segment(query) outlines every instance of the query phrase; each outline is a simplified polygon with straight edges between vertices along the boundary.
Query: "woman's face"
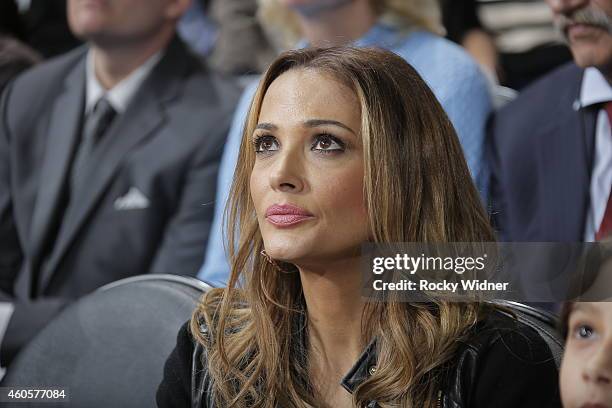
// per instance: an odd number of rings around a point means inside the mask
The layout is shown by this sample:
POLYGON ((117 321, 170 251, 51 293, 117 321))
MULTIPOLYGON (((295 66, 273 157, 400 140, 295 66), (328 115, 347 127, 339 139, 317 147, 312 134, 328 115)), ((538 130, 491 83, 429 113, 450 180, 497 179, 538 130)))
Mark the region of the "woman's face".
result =
POLYGON ((603 302, 591 303, 575 303, 569 316, 568 329, 568 336, 560 374, 560 383, 562 400, 565 408, 581 408, 585 407, 608 408, 612 407, 612 303, 603 302))
POLYGON ((368 238, 368 226, 363 194, 364 165, 360 131, 361 125, 360 105, 353 91, 327 75, 312 70, 296 69, 282 74, 271 84, 264 97, 256 130, 252 136, 256 159, 250 181, 251 193, 266 251, 273 258, 300 265, 312 265, 358 255, 360 244, 368 238))

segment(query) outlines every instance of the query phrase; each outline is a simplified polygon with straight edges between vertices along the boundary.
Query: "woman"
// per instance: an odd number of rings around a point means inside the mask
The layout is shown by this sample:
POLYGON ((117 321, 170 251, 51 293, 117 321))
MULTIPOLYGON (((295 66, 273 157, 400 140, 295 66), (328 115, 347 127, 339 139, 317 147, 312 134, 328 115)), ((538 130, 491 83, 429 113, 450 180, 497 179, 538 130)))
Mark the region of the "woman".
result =
POLYGON ((214 289, 204 297, 189 326, 184 326, 166 366, 165 377, 158 392, 159 407, 191 406, 220 407, 558 407, 556 367, 545 345, 534 332, 501 313, 475 303, 454 303, 433 299, 429 303, 367 302, 361 299, 360 243, 490 241, 494 239, 452 126, 435 97, 413 68, 393 53, 375 49, 331 48, 287 52, 275 61, 261 80, 246 125, 228 207, 230 242, 239 242, 235 251, 231 249, 232 271, 227 289, 214 289))
MULTIPOLYGON (((271 39, 283 40, 281 45, 286 49, 295 48, 340 46, 350 44, 361 47, 381 47, 392 51, 408 61, 425 80, 446 112, 456 130, 473 177, 477 181, 482 198, 487 196, 486 181, 488 177, 483 160, 483 150, 486 120, 492 107, 486 79, 474 61, 458 46, 438 35, 441 31, 438 2, 433 0, 259 0, 262 26, 270 31, 271 39)), ((225 286, 229 280, 230 267, 222 243, 222 224, 223 212, 237 160, 244 125, 255 88, 251 86, 246 89, 236 110, 233 123, 229 133, 219 171, 215 212, 210 238, 207 245, 205 260, 198 277, 219 286, 225 286)))

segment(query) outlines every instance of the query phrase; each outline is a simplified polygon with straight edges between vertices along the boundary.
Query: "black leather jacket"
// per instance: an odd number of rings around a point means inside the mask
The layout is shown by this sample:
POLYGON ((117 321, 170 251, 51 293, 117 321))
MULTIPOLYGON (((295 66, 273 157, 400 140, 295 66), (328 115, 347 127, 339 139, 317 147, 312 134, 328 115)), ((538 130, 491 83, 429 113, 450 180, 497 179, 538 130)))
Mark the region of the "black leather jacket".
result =
MULTIPOLYGON (((550 339, 528 320, 512 318, 496 310, 476 325, 472 330, 468 339, 459 346, 454 359, 447 368, 438 398, 438 406, 442 408, 548 408, 561 408, 558 384, 558 357, 560 349, 551 351, 550 339)), ((177 347, 166 364, 165 377, 158 391, 157 399, 159 408, 186 406, 197 408, 220 408, 213 402, 211 390, 212 384, 203 363, 206 358, 204 347, 193 342, 185 325, 179 335, 177 347)), ((367 348, 342 381, 344 388, 351 392, 376 369, 376 346, 374 341, 367 348)), ((377 401, 370 401, 366 408, 378 407, 377 401)), ((553 339, 552 349, 560 343, 553 339)), ((206 332, 206 327, 201 327, 202 332, 206 332)))

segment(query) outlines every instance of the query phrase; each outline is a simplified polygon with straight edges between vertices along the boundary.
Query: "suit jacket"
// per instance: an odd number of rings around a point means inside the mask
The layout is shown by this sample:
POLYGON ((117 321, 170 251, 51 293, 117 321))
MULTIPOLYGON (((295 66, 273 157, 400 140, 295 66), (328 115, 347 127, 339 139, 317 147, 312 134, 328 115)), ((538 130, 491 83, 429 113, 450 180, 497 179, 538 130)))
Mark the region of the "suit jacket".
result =
POLYGON ((487 149, 488 158, 491 166, 491 194, 493 219, 502 239, 509 241, 523 241, 582 242, 590 197, 589 193, 590 177, 593 162, 596 108, 578 108, 583 71, 572 62, 556 70, 523 91, 519 97, 496 113, 490 122, 487 149))
POLYGON ((10 356, 69 301, 110 282, 137 274, 168 273, 195 275, 201 263, 213 211, 218 165, 229 123, 239 92, 233 85, 209 73, 199 60, 189 54, 179 39, 174 39, 159 62, 134 96, 125 113, 117 117, 92 155, 89 164, 79 176, 86 181, 77 185, 66 198, 70 177, 70 165, 79 143, 84 106, 86 48, 81 48, 28 71, 8 86, 0 102, 0 301, 13 301, 15 308, 0 353, 4 361, 10 356))

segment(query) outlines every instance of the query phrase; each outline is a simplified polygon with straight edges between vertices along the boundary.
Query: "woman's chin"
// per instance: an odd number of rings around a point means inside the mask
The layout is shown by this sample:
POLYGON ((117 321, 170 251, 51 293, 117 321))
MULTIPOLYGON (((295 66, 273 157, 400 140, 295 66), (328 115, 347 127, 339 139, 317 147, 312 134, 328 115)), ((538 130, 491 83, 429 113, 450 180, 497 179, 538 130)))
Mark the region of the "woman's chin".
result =
POLYGON ((309 239, 305 239, 305 237, 295 234, 289 234, 282 232, 275 231, 270 234, 263 234, 264 247, 267 253, 271 258, 287 262, 302 258, 312 250, 312 244, 309 239))
POLYGON ((264 240, 264 247, 267 255, 276 260, 281 260, 292 259, 292 256, 296 249, 293 245, 286 240, 264 240))

